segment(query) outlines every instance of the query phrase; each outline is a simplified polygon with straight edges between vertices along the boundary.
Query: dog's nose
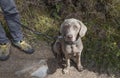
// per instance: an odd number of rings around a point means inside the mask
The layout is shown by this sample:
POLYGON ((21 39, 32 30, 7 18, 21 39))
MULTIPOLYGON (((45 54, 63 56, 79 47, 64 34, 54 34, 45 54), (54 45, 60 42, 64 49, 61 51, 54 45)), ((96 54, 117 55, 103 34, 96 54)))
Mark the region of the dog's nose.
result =
POLYGON ((66 36, 70 39, 74 37, 71 35, 66 36))

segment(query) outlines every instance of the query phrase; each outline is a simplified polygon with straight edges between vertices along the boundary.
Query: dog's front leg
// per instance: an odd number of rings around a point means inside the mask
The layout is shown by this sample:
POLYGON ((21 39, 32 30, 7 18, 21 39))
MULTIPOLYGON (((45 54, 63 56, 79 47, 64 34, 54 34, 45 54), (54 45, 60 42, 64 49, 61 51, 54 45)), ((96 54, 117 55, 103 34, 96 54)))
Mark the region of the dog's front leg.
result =
POLYGON ((70 65, 70 59, 68 55, 65 55, 66 62, 66 66, 63 70, 63 72, 64 74, 69 73, 70 65))
POLYGON ((78 71, 82 71, 83 69, 82 65, 81 64, 81 54, 79 53, 78 52, 76 56, 77 58, 77 67, 78 71))

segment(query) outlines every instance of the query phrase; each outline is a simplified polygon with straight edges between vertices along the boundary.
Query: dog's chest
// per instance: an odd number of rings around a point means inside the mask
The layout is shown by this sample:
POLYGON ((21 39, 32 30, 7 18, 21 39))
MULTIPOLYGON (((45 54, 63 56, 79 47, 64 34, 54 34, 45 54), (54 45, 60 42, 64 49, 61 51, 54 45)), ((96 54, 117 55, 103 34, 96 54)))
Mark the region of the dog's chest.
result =
POLYGON ((82 43, 81 38, 74 44, 68 44, 63 40, 62 39, 60 40, 61 44, 62 51, 66 54, 66 53, 69 54, 75 54, 81 52, 83 48, 83 44, 82 43))
POLYGON ((78 45, 67 45, 63 46, 63 51, 71 54, 72 53, 76 53, 80 52, 80 48, 79 50, 78 45))

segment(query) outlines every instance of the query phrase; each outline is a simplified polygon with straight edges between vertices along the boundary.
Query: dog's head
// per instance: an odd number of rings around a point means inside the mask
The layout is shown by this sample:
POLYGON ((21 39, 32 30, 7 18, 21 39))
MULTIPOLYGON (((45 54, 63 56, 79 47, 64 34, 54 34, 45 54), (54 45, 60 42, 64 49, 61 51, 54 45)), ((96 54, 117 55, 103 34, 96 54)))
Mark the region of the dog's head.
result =
POLYGON ((87 28, 82 22, 76 19, 72 18, 70 19, 66 19, 61 25, 60 32, 64 38, 66 40, 64 41, 69 41, 73 42, 77 40, 76 39, 79 37, 82 37, 86 34, 87 28))

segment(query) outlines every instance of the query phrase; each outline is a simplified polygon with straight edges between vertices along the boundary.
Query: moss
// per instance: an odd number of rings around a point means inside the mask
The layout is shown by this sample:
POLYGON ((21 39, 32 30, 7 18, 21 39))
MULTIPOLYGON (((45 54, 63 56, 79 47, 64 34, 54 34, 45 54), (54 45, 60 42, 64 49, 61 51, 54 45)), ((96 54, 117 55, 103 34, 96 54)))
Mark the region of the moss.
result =
MULTIPOLYGON (((40 8, 36 7, 30 7, 32 6, 28 7, 28 9, 24 12, 26 13, 22 14, 22 23, 24 24, 33 30, 47 35, 53 37, 57 35, 59 33, 55 33, 58 32, 59 28, 59 25, 58 20, 55 19, 49 16, 51 15, 48 13, 46 12, 48 12, 45 8, 40 10, 37 10, 40 8), (34 9, 35 8, 37 9, 34 9)), ((45 36, 41 35, 38 35, 30 34, 37 38, 41 40, 48 40, 45 36)))

